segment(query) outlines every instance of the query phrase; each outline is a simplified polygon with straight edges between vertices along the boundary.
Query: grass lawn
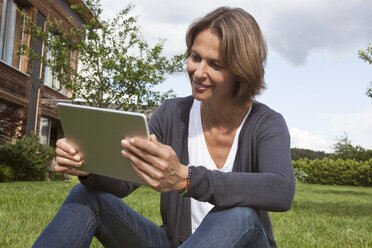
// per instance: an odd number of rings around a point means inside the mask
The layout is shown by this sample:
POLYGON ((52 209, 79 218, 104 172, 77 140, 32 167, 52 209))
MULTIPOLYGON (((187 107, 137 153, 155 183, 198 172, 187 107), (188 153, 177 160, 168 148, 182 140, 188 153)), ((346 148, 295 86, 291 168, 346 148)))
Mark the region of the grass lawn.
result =
MULTIPOLYGON (((291 210, 284 213, 271 213, 275 236, 279 247, 363 247, 372 247, 372 188, 337 186, 314 185, 298 183, 295 199, 291 210)), ((44 227, 48 224, 55 214, 73 185, 77 183, 76 177, 69 182, 26 182, 0 183, 0 247, 30 247, 44 227)), ((161 224, 159 208, 159 194, 149 188, 143 187, 124 200, 137 211, 141 213, 156 223, 161 224)), ((102 247, 98 241, 94 240, 91 247, 102 247)))

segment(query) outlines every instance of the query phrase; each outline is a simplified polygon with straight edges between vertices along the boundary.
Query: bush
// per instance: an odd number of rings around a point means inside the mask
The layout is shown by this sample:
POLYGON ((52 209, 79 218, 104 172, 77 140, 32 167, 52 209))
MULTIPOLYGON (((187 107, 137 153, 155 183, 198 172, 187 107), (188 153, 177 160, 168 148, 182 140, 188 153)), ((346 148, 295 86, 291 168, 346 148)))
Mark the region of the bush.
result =
POLYGON ((325 158, 321 160, 316 159, 314 160, 302 159, 295 161, 291 161, 295 169, 300 169, 308 175, 305 179, 306 182, 319 184, 340 185, 365 186, 372 186, 372 159, 365 161, 359 161, 352 159, 343 160, 341 159, 334 160, 334 159, 325 158))
POLYGON ((0 182, 12 181, 13 177, 14 179, 14 174, 13 169, 9 166, 0 164, 0 182))
POLYGON ((8 143, 0 146, 0 181, 38 181, 45 180, 46 176, 46 168, 55 155, 55 150, 49 146, 40 144, 37 134, 32 136, 26 136, 17 140, 15 144, 8 143))
POLYGON ((298 168, 294 168, 294 172, 295 176, 296 179, 302 182, 306 182, 306 179, 308 176, 304 171, 298 168))
POLYGON ((66 179, 66 177, 64 173, 61 173, 53 171, 51 174, 49 179, 53 181, 65 181, 66 179))

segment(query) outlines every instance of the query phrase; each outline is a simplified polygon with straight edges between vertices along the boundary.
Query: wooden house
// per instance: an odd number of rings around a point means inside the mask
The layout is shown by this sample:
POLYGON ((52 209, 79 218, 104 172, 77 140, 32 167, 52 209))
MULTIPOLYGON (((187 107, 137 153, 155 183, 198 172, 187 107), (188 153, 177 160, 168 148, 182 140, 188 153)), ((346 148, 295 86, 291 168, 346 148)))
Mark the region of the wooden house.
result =
MULTIPOLYGON (((20 134, 28 134, 37 133, 40 137, 41 142, 55 147, 56 140, 63 136, 61 125, 58 116, 55 105, 56 101, 69 100, 69 93, 65 89, 61 88, 58 82, 52 75, 49 69, 37 61, 29 61, 26 56, 16 55, 21 41, 25 42, 33 48, 36 53, 41 54, 45 54, 45 49, 41 41, 32 38, 21 31, 25 23, 22 16, 16 9, 24 10, 29 17, 31 17, 44 32, 48 32, 45 25, 48 18, 61 20, 64 25, 73 25, 80 28, 84 23, 84 19, 76 12, 71 7, 72 4, 82 4, 85 8, 86 6, 83 0, 0 0, 0 134, 0 142, 13 141, 20 134)), ((71 56, 77 56, 76 53, 71 56)))

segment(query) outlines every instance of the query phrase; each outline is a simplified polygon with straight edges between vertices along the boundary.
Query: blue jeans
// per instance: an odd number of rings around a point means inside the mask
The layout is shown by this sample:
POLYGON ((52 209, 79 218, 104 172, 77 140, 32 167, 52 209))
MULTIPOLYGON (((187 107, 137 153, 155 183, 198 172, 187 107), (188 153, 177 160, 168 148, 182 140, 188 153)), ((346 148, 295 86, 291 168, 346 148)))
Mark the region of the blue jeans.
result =
MULTIPOLYGON (((165 230, 133 210, 119 198, 109 193, 90 190, 78 183, 72 190, 54 218, 39 236, 33 247, 63 248, 76 247, 89 247, 94 235, 106 247, 171 247, 171 243, 165 230)), ((254 209, 243 207, 238 207, 229 209, 222 209, 214 208, 205 218, 199 227, 180 247, 211 247, 216 248, 237 247, 270 247, 261 223, 254 209)))

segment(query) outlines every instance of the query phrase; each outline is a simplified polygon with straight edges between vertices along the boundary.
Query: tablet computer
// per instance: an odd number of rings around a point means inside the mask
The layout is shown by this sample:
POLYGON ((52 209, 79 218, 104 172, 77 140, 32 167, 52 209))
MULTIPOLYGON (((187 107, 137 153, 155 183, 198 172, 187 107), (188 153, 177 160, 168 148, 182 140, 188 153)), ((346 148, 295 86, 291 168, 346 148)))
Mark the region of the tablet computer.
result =
POLYGON ((128 159, 122 157, 121 153, 122 147, 120 143, 122 139, 135 136, 149 137, 149 131, 145 114, 131 112, 114 110, 64 103, 57 103, 57 109, 61 122, 64 135, 68 140, 78 147, 84 158, 84 164, 78 169, 83 171, 120 179, 140 184, 146 184, 137 174, 133 169, 128 159))

